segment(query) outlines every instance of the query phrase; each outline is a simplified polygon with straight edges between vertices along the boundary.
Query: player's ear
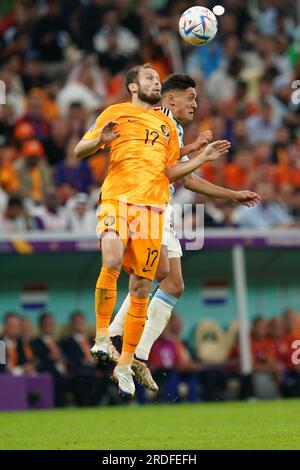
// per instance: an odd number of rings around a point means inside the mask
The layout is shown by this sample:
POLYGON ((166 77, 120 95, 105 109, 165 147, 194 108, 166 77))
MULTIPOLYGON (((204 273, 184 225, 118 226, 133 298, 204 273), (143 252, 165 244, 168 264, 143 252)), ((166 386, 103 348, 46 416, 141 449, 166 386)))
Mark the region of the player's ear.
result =
POLYGON ((133 82, 134 83, 130 83, 128 86, 129 89, 131 94, 133 94, 137 92, 138 90, 138 86, 137 84, 133 82))
POLYGON ((174 94, 170 93, 169 95, 168 93, 168 99, 169 103, 171 106, 175 106, 175 98, 174 94))

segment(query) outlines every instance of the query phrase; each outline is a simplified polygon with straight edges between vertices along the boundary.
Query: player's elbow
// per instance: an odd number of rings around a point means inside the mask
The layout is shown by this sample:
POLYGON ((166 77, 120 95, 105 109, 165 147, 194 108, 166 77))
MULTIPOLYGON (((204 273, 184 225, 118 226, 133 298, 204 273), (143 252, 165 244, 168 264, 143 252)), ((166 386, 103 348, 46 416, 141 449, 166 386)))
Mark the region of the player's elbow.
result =
POLYGON ((176 172, 174 172, 174 168, 167 168, 166 173, 166 175, 169 180, 170 184, 174 183, 179 178, 176 178, 176 172))
POLYGON ((79 159, 84 157, 84 154, 83 149, 81 144, 81 140, 75 147, 74 150, 75 156, 79 159))
POLYGON ((192 190, 193 188, 193 180, 194 182, 193 174, 189 174, 183 178, 183 180, 184 188, 188 190, 192 190))
POLYGON ((183 184, 185 189, 190 189, 191 178, 189 177, 192 175, 188 175, 184 177, 183 180, 183 184))

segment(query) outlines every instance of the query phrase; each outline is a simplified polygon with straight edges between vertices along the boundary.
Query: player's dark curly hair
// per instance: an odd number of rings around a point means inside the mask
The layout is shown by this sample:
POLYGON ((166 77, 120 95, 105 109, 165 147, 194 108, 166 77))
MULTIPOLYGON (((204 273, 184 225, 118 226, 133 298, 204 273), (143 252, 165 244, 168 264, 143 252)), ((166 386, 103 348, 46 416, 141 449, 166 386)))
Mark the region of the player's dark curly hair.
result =
POLYGON ((182 73, 174 73, 167 77, 164 81, 162 85, 161 91, 162 95, 171 90, 185 90, 191 87, 194 88, 196 87, 196 83, 194 79, 190 76, 188 74, 182 73))

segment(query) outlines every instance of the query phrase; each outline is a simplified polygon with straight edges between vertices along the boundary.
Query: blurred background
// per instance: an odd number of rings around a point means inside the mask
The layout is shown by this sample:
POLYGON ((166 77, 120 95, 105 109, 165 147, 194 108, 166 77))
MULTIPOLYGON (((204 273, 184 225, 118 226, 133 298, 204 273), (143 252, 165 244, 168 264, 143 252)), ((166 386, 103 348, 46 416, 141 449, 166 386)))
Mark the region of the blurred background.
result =
MULTIPOLYGON (((112 404, 120 402, 108 371, 96 364, 89 354, 89 344, 94 333, 93 292, 101 261, 95 234, 97 198, 107 170, 107 152, 101 152, 89 159, 77 162, 73 148, 104 107, 129 99, 123 83, 126 72, 133 65, 148 62, 158 71, 162 81, 171 73, 185 71, 197 81, 198 107, 196 119, 185 130, 185 144, 193 141, 201 131, 211 129, 215 140, 225 138, 233 143, 228 157, 201 168, 198 175, 214 183, 234 189, 256 190, 262 197, 262 204, 250 209, 220 200, 206 200, 176 184, 176 204, 189 204, 194 230, 200 229, 194 216, 196 204, 205 204, 205 241, 203 251, 184 251, 183 268, 186 288, 171 322, 153 348, 150 364, 155 377, 161 385, 161 392, 156 398, 139 387, 137 399, 142 403, 155 400, 164 402, 222 400, 300 396, 300 368, 292 361, 293 341, 300 338, 300 232, 300 112, 296 81, 300 79, 300 2, 293 0, 224 0, 225 14, 219 18, 218 36, 205 47, 192 47, 183 42, 178 33, 178 20, 183 11, 195 3, 185 0, 2 0, 0 7, 0 82, 1 87, 0 128, 0 309, 1 334, 6 343, 7 361, 0 368, 6 381, 0 397, 1 408, 112 404), (18 404, 15 377, 33 381, 23 402, 18 404)), ((120 281, 119 307, 126 293, 127 281, 125 275, 120 281)), ((211 8, 219 2, 202 0, 201 5, 211 8)))

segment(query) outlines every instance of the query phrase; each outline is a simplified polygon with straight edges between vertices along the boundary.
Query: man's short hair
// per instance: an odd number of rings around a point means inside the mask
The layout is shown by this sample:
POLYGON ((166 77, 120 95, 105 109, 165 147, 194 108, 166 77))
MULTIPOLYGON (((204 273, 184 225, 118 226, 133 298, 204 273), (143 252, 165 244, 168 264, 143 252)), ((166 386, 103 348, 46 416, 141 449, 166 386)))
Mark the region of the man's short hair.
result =
POLYGON ((152 69, 153 71, 153 67, 150 64, 146 63, 147 64, 139 65, 135 66, 129 69, 126 75, 126 77, 125 84, 128 91, 130 94, 129 85, 129 84, 138 82, 138 77, 140 70, 145 69, 152 69))
POLYGON ((84 314, 83 313, 81 310, 76 310, 72 312, 70 316, 69 321, 71 323, 73 323, 76 318, 80 316, 80 317, 84 318, 84 314))
POLYGON ((49 318, 52 318, 52 314, 47 312, 44 312, 39 316, 38 325, 39 323, 39 327, 43 327, 45 320, 49 318))
POLYGON ((7 208, 18 207, 23 207, 23 202, 21 198, 22 197, 16 196, 11 196, 8 201, 7 206, 7 208))
POLYGON ((162 85, 161 91, 162 95, 172 90, 185 90, 191 87, 194 88, 196 87, 196 83, 194 79, 190 76, 188 74, 182 73, 174 73, 167 77, 164 81, 162 85))

